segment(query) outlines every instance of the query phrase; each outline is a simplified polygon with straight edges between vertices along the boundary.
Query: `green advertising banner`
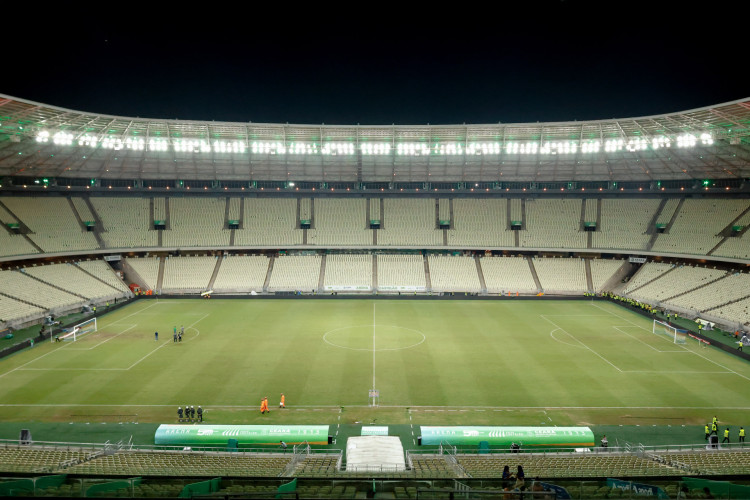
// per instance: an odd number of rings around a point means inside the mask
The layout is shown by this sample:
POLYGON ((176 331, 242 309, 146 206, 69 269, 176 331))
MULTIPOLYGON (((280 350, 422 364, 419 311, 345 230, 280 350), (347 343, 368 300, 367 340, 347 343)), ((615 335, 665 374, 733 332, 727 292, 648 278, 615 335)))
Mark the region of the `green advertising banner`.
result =
POLYGON ((525 448, 532 447, 594 447, 594 435, 590 428, 586 427, 500 427, 478 426, 452 426, 448 427, 426 426, 421 426, 421 445, 438 445, 442 443, 448 443, 455 446, 462 445, 477 445, 482 441, 487 441, 490 445, 501 446, 509 446, 514 443, 521 445, 525 448))
POLYGON ((182 425, 162 424, 157 429, 155 435, 155 445, 205 447, 226 446, 230 439, 236 439, 239 447, 258 445, 279 445, 281 440, 289 445, 298 444, 306 442, 310 444, 328 444, 329 425, 182 425))

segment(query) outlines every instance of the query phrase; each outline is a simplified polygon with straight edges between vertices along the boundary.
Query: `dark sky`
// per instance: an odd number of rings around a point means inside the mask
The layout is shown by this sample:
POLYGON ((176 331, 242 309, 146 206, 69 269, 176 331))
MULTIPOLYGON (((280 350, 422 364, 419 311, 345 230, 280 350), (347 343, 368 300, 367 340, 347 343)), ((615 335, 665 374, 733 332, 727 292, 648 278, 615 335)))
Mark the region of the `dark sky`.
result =
POLYGON ((257 6, 255 2, 188 5, 76 3, 51 9, 45 6, 17 7, 3 35, 4 54, 0 64, 0 93, 56 106, 95 113, 150 118, 312 124, 437 124, 558 121, 622 118, 681 111, 750 97, 746 56, 747 31, 739 1, 696 4, 686 2, 630 1, 531 0, 443 4, 379 3, 257 6))

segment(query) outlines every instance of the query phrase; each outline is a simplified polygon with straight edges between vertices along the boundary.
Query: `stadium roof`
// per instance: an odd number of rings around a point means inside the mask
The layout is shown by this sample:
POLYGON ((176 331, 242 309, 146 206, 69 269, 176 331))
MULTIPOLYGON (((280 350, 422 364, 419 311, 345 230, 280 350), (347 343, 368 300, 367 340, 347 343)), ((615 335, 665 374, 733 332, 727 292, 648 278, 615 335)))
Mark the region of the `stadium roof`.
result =
POLYGON ((113 179, 257 180, 331 182, 469 182, 640 181, 703 179, 750 179, 750 98, 692 110, 659 115, 609 120, 509 124, 382 126, 353 125, 347 126, 219 122, 138 118, 81 112, 33 102, 0 94, 0 177, 31 177, 113 179))

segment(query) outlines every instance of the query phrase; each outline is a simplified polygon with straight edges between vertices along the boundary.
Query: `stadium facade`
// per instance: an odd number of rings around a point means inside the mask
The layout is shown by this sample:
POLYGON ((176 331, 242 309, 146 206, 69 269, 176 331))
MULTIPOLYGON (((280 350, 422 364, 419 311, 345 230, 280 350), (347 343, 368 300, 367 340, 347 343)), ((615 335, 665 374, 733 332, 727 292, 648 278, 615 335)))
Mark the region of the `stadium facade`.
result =
MULTIPOLYGON (((230 295, 307 293, 464 294, 502 297, 617 293, 636 301, 716 322, 728 329, 747 328, 750 318, 750 99, 658 116, 580 122, 435 126, 339 126, 201 122, 116 117, 69 110, 0 95, 0 326, 19 327, 86 306, 134 296, 128 283, 163 294, 196 295, 209 290, 230 295)), ((340 456, 310 465, 305 447, 291 457, 245 456, 208 465, 207 456, 176 452, 185 469, 168 469, 169 453, 147 452, 145 469, 123 464, 138 453, 80 450, 43 458, 45 471, 82 470, 81 474, 164 475, 166 470, 190 477, 224 474, 263 477, 336 477, 341 480, 340 456), (88 470, 98 457, 114 457, 116 464, 88 470)), ((389 476, 404 483, 391 489, 409 499, 416 479, 441 480, 456 490, 455 479, 496 478, 497 471, 479 458, 424 459, 414 456, 408 472, 389 476)), ((717 467, 712 476, 722 476, 721 465, 680 466, 686 456, 641 456, 625 455, 622 475, 650 478, 698 471, 700 467, 717 467)), ((600 479, 613 472, 611 460, 591 472, 600 479)), ((552 471, 548 478, 570 478, 569 464, 552 471)), ((282 481, 276 479, 270 487, 250 493, 274 494, 282 481)), ((748 474, 744 461, 732 473, 748 474)), ((160 496, 177 496, 184 486, 160 496)))

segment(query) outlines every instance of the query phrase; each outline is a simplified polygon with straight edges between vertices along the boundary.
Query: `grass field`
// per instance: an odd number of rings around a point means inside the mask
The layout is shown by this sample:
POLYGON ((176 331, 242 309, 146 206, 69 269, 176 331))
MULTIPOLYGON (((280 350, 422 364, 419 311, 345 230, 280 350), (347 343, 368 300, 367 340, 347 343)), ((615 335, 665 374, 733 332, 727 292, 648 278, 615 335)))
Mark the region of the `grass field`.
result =
POLYGON ((676 346, 668 337, 652 334, 650 320, 606 301, 502 300, 287 300, 275 299, 231 300, 142 300, 98 318, 99 330, 74 342, 44 343, 0 361, 0 420, 7 422, 175 422, 177 406, 203 405, 208 423, 357 423, 444 425, 701 425, 717 413, 723 426, 750 424, 750 364, 715 348, 702 349, 694 342, 676 346), (368 391, 374 387, 380 391, 379 408, 369 408, 368 391), (183 343, 173 343, 172 328, 185 325, 183 343), (258 403, 267 395, 273 412, 261 416, 258 403), (281 392, 286 393, 287 410, 276 410, 281 392))

